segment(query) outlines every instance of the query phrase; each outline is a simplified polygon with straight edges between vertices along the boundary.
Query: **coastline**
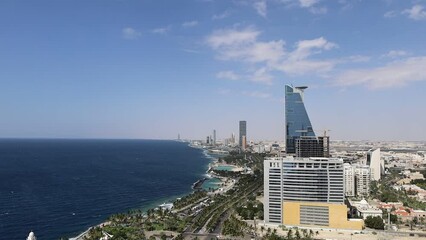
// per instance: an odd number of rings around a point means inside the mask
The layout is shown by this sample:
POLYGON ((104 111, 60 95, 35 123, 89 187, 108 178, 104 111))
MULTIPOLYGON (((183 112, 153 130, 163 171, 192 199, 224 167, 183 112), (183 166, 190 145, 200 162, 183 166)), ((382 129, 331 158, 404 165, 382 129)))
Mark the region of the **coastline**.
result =
MULTIPOLYGON (((225 186, 224 188, 228 190, 233 186, 233 183, 227 184, 229 179, 216 176, 212 176, 209 172, 216 167, 221 166, 228 166, 233 167, 233 171, 238 167, 233 165, 223 164, 223 165, 218 163, 218 158, 214 156, 205 149, 193 146, 190 144, 188 144, 189 147, 194 148, 201 150, 204 157, 210 160, 207 165, 207 169, 204 174, 202 179, 205 179, 201 185, 201 190, 208 190, 203 187, 209 179, 216 179, 220 181, 214 185, 218 185, 214 189, 213 193, 220 192, 224 190, 219 186, 225 186)), ((153 209, 159 208, 161 204, 166 203, 171 203, 182 197, 187 196, 198 189, 191 188, 191 191, 178 195, 166 197, 158 200, 148 205, 130 209, 128 210, 137 209, 144 211, 142 212, 147 212, 148 210, 153 209)), ((77 236, 68 238, 70 240, 83 240, 87 235, 92 228, 99 227, 107 226, 110 222, 106 219, 98 224, 89 227, 84 231, 78 234, 77 236)), ((200 180, 199 178, 197 181, 192 184, 192 186, 200 180)))

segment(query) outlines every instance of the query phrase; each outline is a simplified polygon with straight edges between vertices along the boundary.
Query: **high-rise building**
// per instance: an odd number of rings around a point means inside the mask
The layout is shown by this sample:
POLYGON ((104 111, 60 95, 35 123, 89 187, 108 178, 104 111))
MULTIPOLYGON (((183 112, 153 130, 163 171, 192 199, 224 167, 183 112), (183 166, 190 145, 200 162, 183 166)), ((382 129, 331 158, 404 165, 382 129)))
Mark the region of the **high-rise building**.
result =
POLYGON ((354 166, 355 176, 355 181, 356 195, 360 197, 367 197, 369 194, 370 185, 372 174, 370 166, 356 165, 354 166))
POLYGON ((289 157, 285 158, 267 158, 264 162, 264 216, 265 222, 293 226, 316 226, 343 229, 352 229, 361 230, 363 226, 363 221, 349 221, 347 218, 347 208, 344 202, 344 172, 342 159, 324 158, 296 158, 289 157))
POLYGON ((247 141, 246 136, 243 136, 242 141, 242 147, 241 145, 242 150, 246 150, 247 145, 247 141))
POLYGON ((377 149, 373 151, 372 149, 367 152, 367 154, 366 165, 370 167, 371 168, 372 176, 372 180, 378 181, 379 180, 380 180, 382 174, 384 174, 384 163, 381 159, 380 152, 380 148, 377 149))
POLYGON ((291 154, 296 153, 296 139, 302 136, 306 136, 315 137, 315 134, 304 104, 304 90, 308 87, 294 87, 287 85, 285 87, 285 103, 286 135, 286 153, 291 154))
POLYGON ((330 157, 329 144, 329 137, 327 136, 311 137, 306 136, 302 136, 300 137, 295 139, 296 157, 301 157, 305 158, 310 157, 330 157))
POLYGON ((243 141, 243 136, 245 136, 247 141, 247 125, 246 121, 240 121, 239 124, 239 146, 242 147, 243 141))
POLYGON ((345 195, 348 197, 354 196, 363 197, 367 197, 369 194, 370 184, 372 175, 370 167, 366 165, 358 165, 360 164, 351 165, 348 163, 344 163, 344 171, 345 191, 345 195))
POLYGON ((213 130, 213 145, 216 145, 216 130, 213 130))
POLYGON ((344 180, 345 192, 345 196, 350 197, 356 196, 355 185, 355 170, 352 166, 352 165, 348 163, 344 163, 343 168, 344 166, 344 180))

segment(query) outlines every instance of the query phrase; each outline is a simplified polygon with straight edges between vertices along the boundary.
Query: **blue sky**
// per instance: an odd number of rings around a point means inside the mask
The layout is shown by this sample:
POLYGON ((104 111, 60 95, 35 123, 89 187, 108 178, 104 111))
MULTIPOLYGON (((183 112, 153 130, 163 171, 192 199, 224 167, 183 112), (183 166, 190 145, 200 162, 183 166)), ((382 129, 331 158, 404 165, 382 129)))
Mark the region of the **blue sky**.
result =
POLYGON ((151 0, 31 1, 1 0, 0 8, 0 137, 129 138, 143 138, 164 139, 176 138, 179 132, 183 138, 204 139, 215 128, 219 138, 229 137, 232 132, 238 133, 238 120, 247 120, 248 138, 252 140, 284 140, 284 84, 308 85, 305 95, 306 105, 316 133, 330 128, 332 139, 358 140, 426 140, 426 1, 422 0, 236 0, 195 0, 179 1, 151 0))

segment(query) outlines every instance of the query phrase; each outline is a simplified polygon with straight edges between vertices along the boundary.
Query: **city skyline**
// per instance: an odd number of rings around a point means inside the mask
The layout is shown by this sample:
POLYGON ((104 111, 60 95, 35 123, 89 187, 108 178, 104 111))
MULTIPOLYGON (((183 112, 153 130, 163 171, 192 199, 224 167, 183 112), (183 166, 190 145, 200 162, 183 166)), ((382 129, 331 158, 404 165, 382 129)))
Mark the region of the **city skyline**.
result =
POLYGON ((211 0, 173 1, 19 1, 5 0, 0 3, 2 25, 0 89, 0 138, 125 138, 174 139, 179 132, 182 139, 203 139, 216 128, 218 141, 238 131, 238 122, 243 118, 250 126, 248 140, 285 140, 284 96, 286 83, 295 86, 310 86, 305 98, 305 105, 317 136, 329 128, 331 140, 426 140, 422 133, 426 132, 426 114, 423 110, 426 99, 426 45, 426 0, 405 1, 391 0, 374 1, 268 0, 215 1, 211 0))

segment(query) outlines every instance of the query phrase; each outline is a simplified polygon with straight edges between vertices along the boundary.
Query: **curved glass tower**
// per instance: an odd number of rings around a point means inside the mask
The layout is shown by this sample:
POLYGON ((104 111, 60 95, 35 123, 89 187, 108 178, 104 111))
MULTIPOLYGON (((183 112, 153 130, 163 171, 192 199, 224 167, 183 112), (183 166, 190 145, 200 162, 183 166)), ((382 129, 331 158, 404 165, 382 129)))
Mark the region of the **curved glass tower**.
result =
POLYGON ((312 127, 310 120, 303 102, 304 98, 303 94, 305 89, 307 88, 306 86, 300 87, 294 87, 286 84, 285 89, 285 107, 286 129, 286 152, 291 154, 296 152, 295 143, 296 139, 302 136, 307 136, 316 137, 312 127))

